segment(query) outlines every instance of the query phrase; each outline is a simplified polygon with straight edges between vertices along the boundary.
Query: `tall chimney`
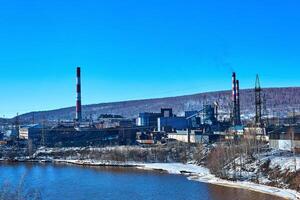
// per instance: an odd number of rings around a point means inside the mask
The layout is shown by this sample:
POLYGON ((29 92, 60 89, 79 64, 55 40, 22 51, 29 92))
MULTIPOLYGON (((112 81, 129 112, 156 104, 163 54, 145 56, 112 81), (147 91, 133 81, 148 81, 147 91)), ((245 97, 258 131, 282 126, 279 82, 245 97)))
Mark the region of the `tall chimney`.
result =
POLYGON ((81 97, 81 72, 80 67, 77 67, 77 86, 76 91, 77 91, 76 108, 76 121, 80 122, 82 119, 82 114, 81 97))
POLYGON ((236 121, 237 125, 241 125, 240 109, 240 95, 239 84, 239 80, 236 80, 236 104, 237 102, 236 111, 236 121))
POLYGON ((237 98, 236 91, 237 93, 236 86, 236 74, 237 73, 233 72, 232 77, 232 101, 233 105, 232 116, 232 121, 233 125, 236 125, 237 118, 236 120, 237 114, 236 116, 237 110, 237 98))

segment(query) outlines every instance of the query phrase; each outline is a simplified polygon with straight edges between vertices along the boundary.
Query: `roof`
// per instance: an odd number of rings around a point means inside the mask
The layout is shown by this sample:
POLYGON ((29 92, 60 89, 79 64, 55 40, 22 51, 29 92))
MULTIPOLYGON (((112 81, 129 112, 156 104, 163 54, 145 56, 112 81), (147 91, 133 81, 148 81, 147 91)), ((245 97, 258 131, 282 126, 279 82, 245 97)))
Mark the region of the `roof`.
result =
POLYGON ((280 127, 269 132, 269 134, 284 134, 288 133, 291 129, 293 130, 295 134, 300 134, 300 126, 283 126, 281 127, 280 127))
POLYGON ((242 125, 235 125, 237 126, 233 126, 229 128, 229 130, 234 131, 243 131, 244 130, 244 126, 242 125))
POLYGON ((281 140, 291 139, 300 140, 300 126, 283 126, 269 132, 268 132, 270 136, 270 139, 274 139, 276 140, 283 139, 281 140), (292 131, 292 129, 294 131, 294 135, 292 131))
POLYGON ((22 128, 29 128, 27 129, 32 128, 40 128, 42 127, 38 124, 28 124, 30 125, 26 125, 19 127, 22 128))

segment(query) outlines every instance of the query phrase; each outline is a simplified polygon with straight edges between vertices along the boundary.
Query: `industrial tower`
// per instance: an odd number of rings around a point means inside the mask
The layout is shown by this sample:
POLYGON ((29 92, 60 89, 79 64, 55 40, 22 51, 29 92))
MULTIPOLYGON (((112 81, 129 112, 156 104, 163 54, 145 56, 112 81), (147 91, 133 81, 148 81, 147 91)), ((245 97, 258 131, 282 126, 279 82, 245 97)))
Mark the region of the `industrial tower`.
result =
POLYGON ((261 126, 262 124, 262 103, 261 96, 262 88, 261 90, 260 82, 258 74, 257 74, 256 78, 255 89, 255 105, 256 111, 255 122, 257 126, 261 126))
POLYGON ((232 105, 233 103, 232 109, 233 107, 232 114, 232 126, 241 125, 240 110, 240 97, 239 84, 239 80, 236 79, 236 74, 237 73, 233 72, 232 77, 232 105))
POLYGON ((77 122, 81 122, 82 120, 82 113, 81 96, 81 71, 80 67, 77 67, 77 85, 76 90, 77 94, 76 105, 76 120, 77 122))

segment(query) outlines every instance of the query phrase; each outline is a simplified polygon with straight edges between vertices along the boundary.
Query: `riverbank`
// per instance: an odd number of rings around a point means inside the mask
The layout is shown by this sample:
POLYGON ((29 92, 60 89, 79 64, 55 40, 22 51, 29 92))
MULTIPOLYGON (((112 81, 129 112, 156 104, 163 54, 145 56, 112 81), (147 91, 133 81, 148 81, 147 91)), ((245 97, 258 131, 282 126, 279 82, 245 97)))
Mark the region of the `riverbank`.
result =
MULTIPOLYGON (((214 159, 209 161, 218 161, 217 156, 212 156, 209 152, 211 148, 203 146, 194 146, 189 148, 184 144, 175 144, 163 145, 145 148, 137 146, 126 146, 95 148, 90 147, 76 148, 40 148, 31 156, 16 156, 10 159, 11 155, 2 160, 9 160, 17 162, 39 162, 62 163, 85 166, 90 166, 131 167, 146 170, 164 171, 173 174, 182 174, 187 176, 189 180, 198 181, 218 185, 236 188, 240 188, 268 194, 274 195, 288 199, 300 199, 300 194, 297 192, 299 184, 299 175, 298 171, 291 171, 292 167, 293 157, 284 152, 268 151, 249 157, 250 156, 238 157, 224 166, 217 163, 213 163, 214 165, 207 164, 207 156, 214 159), (226 173, 224 177, 217 174, 216 167, 226 173), (296 179, 292 186, 290 181, 296 179), (236 176, 239 181, 228 181, 231 180, 236 180, 236 176), (191 163, 189 164, 180 164, 182 163, 191 163)), ((296 161, 300 160, 300 156, 296 161)))
POLYGON ((300 193, 296 191, 288 189, 283 189, 264 185, 246 181, 238 181, 234 182, 218 178, 212 174, 210 172, 207 168, 193 164, 171 163, 146 163, 126 162, 104 161, 99 162, 91 160, 65 160, 57 159, 52 161, 48 160, 37 161, 31 160, 31 162, 46 162, 61 163, 77 165, 84 166, 98 166, 103 167, 107 166, 114 167, 131 167, 143 170, 149 170, 162 171, 167 172, 171 174, 185 175, 189 180, 193 181, 197 181, 205 183, 228 187, 243 189, 272 195, 284 198, 293 200, 300 199, 300 193))
POLYGON ((211 174, 207 168, 191 164, 182 164, 178 163, 170 164, 156 163, 158 164, 146 164, 142 167, 138 167, 141 169, 146 169, 163 170, 168 172, 172 174, 182 174, 187 175, 188 179, 190 180, 213 184, 227 187, 231 187, 243 189, 254 191, 277 196, 288 199, 300 199, 300 194, 296 191, 288 189, 282 189, 254 183, 245 181, 246 182, 240 181, 235 182, 222 179, 218 178, 211 174))

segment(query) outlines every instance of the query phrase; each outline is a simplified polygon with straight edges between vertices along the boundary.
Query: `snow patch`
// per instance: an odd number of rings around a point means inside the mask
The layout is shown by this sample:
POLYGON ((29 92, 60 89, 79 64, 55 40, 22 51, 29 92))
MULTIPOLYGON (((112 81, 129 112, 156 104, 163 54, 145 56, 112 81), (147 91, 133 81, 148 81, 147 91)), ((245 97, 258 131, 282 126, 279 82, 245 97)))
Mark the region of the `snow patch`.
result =
POLYGON ((144 164, 137 168, 142 169, 163 170, 168 172, 172 174, 180 174, 185 173, 183 174, 190 173, 187 179, 202 182, 212 184, 223 186, 244 189, 264 193, 281 197, 289 199, 300 199, 300 193, 296 192, 297 191, 287 189, 283 189, 267 186, 246 181, 236 181, 238 182, 229 181, 218 178, 211 174, 207 168, 199 166, 192 164, 170 163, 155 163, 151 164, 144 164))

